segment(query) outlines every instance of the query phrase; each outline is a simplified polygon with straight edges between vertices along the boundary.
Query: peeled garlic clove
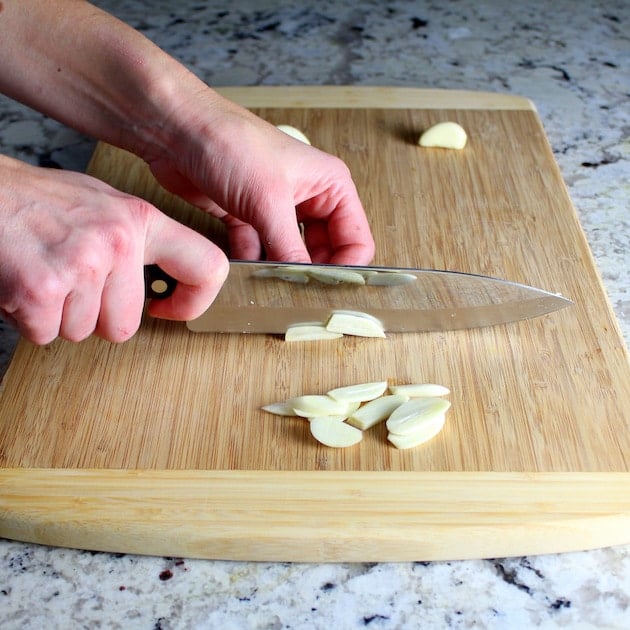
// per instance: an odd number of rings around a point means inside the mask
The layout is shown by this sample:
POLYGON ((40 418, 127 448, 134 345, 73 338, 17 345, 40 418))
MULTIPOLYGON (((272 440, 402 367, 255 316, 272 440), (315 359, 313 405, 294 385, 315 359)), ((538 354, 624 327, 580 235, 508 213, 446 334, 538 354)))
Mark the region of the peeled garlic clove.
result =
POLYGON ((286 402, 276 402, 263 406, 262 410, 272 414, 284 416, 294 416, 296 415, 292 407, 286 402))
POLYGON ((368 337, 379 337, 383 338, 386 336, 381 322, 377 319, 368 314, 354 311, 334 311, 326 324, 326 330, 349 335, 368 337))
POLYGON ((331 339, 337 339, 343 337, 342 333, 339 333, 327 330, 323 324, 295 324, 297 325, 290 326, 285 333, 285 341, 289 342, 298 341, 315 341, 331 339))
POLYGON ((345 402, 335 400, 325 395, 304 395, 290 399, 287 403, 292 407, 295 415, 309 418, 321 416, 326 416, 341 415, 349 413, 350 406, 345 402))
POLYGON ((386 380, 382 382, 374 382, 364 383, 336 388, 327 392, 327 395, 336 400, 348 402, 360 402, 369 401, 380 396, 384 393, 388 385, 386 380))
POLYGON ((389 387, 390 393, 406 395, 410 398, 431 397, 440 397, 450 394, 450 390, 446 387, 441 385, 429 383, 419 383, 417 384, 393 385, 389 387))
POLYGON ((464 129, 457 123, 448 121, 435 124, 424 132, 420 137, 418 142, 420 146, 427 147, 436 147, 452 149, 463 149, 467 141, 467 135, 464 129))
POLYGON ((351 425, 362 430, 366 430, 385 420, 393 413, 395 409, 408 400, 408 397, 401 395, 390 395, 377 398, 366 403, 348 417, 347 422, 351 425))
POLYGON ((346 269, 313 268, 308 271, 309 275, 320 282, 333 285, 340 284, 349 284, 362 285, 366 282, 363 275, 354 271, 346 269))
POLYGON ((386 423, 387 428, 390 433, 401 435, 406 435, 421 430, 423 424, 433 421, 435 418, 445 414, 450 407, 450 402, 441 398, 433 397, 412 399, 401 405, 391 414, 386 423))
POLYGON ((445 422, 445 412, 438 415, 426 422, 417 430, 406 435, 395 434, 390 432, 387 439, 398 449, 403 449, 415 447, 423 443, 428 441, 437 435, 443 427, 445 422))
POLYGON ((333 419, 327 418, 315 418, 310 423, 310 430, 313 437, 326 446, 338 448, 348 447, 360 442, 363 436, 362 431, 343 422, 339 422, 333 419))
POLYGON ((311 145, 311 143, 307 136, 300 130, 293 126, 284 124, 281 124, 276 126, 279 130, 296 139, 306 144, 311 145))

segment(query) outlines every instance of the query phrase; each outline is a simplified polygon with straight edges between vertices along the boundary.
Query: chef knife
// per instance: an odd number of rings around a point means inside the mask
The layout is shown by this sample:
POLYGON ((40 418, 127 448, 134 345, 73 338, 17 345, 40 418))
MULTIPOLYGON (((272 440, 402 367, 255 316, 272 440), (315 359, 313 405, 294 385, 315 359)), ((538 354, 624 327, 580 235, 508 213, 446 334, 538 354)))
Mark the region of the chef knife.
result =
MULTIPOLYGON (((333 312, 341 310, 371 315, 381 322, 386 332, 416 332, 452 330, 497 325, 541 316, 571 305, 571 301, 558 294, 514 282, 476 274, 428 269, 348 266, 232 261, 227 279, 213 303, 201 316, 186 323, 193 332, 284 333, 290 325, 315 322, 325 323, 333 312)), ((176 282, 155 265, 145 267, 147 298, 165 298, 175 289, 176 282)))

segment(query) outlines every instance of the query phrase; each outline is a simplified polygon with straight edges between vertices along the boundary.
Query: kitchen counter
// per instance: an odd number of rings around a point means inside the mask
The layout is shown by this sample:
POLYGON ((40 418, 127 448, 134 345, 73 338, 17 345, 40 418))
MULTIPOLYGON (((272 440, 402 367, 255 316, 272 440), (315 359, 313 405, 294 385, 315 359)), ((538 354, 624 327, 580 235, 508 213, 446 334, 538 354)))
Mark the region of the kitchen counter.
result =
MULTIPOLYGON (((536 105, 582 223, 626 343, 630 340, 630 221, 628 217, 630 151, 628 138, 629 106, 630 4, 625 0, 506 3, 501 0, 430 2, 358 0, 354 2, 273 2, 269 0, 183 1, 112 0, 96 2, 150 37, 212 85, 352 84, 464 89, 513 93, 529 97, 536 105)), ((452 562, 372 564, 335 564, 241 563, 145 557, 49 548, 0 540, 0 626, 4 629, 53 627, 172 628, 452 628, 625 628, 630 627, 630 546, 547 556, 452 562)), ((0 96, 0 151, 34 164, 84 170, 95 143, 86 137, 0 96)), ((17 335, 0 324, 0 375, 5 372, 17 335)))

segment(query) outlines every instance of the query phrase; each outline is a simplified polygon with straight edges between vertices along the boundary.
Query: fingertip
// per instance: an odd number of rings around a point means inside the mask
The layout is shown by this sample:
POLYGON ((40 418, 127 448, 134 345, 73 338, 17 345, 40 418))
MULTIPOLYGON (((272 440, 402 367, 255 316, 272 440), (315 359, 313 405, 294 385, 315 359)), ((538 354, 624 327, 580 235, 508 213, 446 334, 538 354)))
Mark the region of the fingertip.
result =
POLYGON ((306 246, 300 238, 299 243, 289 245, 288 243, 270 239, 265 247, 266 257, 268 261, 299 263, 308 263, 312 262, 311 256, 306 246))
POLYGON ((121 311, 118 315, 112 314, 110 308, 102 309, 101 314, 94 330, 94 334, 99 337, 116 344, 122 343, 129 340, 136 334, 140 327, 142 319, 143 305, 139 303, 137 305, 127 304, 123 309, 121 304, 121 311))

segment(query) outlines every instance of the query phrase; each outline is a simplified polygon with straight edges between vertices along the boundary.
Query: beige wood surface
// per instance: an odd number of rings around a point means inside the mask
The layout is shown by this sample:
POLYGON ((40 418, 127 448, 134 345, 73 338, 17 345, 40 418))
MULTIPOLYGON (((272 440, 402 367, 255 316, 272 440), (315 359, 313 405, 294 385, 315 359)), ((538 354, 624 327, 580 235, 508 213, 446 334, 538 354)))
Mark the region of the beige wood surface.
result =
MULTIPOLYGON (((145 320, 139 333, 127 344, 115 345, 94 338, 77 345, 59 341, 41 349, 21 341, 1 387, 0 410, 0 536, 101 549, 150 553, 246 559, 320 560, 432 559, 548 552, 630 542, 630 370, 627 350, 605 295, 584 236, 533 106, 526 99, 482 94, 351 88, 323 89, 314 107, 305 106, 319 89, 243 88, 224 91, 272 123, 289 123, 303 130, 316 146, 341 156, 352 170, 377 240, 376 264, 427 267, 488 274, 562 293, 576 303, 570 308, 533 320, 478 330, 388 336, 387 340, 351 339, 315 344, 287 344, 274 336, 195 334, 179 323, 145 320), (452 407, 442 434, 417 450, 398 451, 387 444, 383 426, 369 431, 360 445, 342 451, 315 444, 304 420, 279 418, 261 412, 260 405, 303 393, 322 393, 335 386, 385 378, 392 382, 435 381, 450 386, 452 407), (459 121, 469 132, 469 143, 462 152, 422 149, 415 144, 419 133, 431 123, 447 119, 459 121), (350 541, 353 511, 370 526, 358 540, 350 541), (178 523, 187 532, 183 539, 167 533, 178 523), (316 548, 307 551, 299 536, 311 537, 316 548), (267 515, 274 515, 263 535, 260 526, 267 515), (426 541, 409 546, 410 534, 426 541), (104 517, 100 504, 112 506, 104 517)), ((159 190, 142 163, 120 151, 100 144, 88 170, 119 188, 146 197, 168 213, 221 240, 215 222, 159 190)))
POLYGON ((628 541, 627 475, 615 473, 524 474, 520 473, 404 473, 302 471, 290 474, 272 471, 159 471, 7 469, 1 477, 0 509, 3 536, 55 545, 143 554, 259 561, 352 562, 460 559, 535 554, 599 547, 628 541))

